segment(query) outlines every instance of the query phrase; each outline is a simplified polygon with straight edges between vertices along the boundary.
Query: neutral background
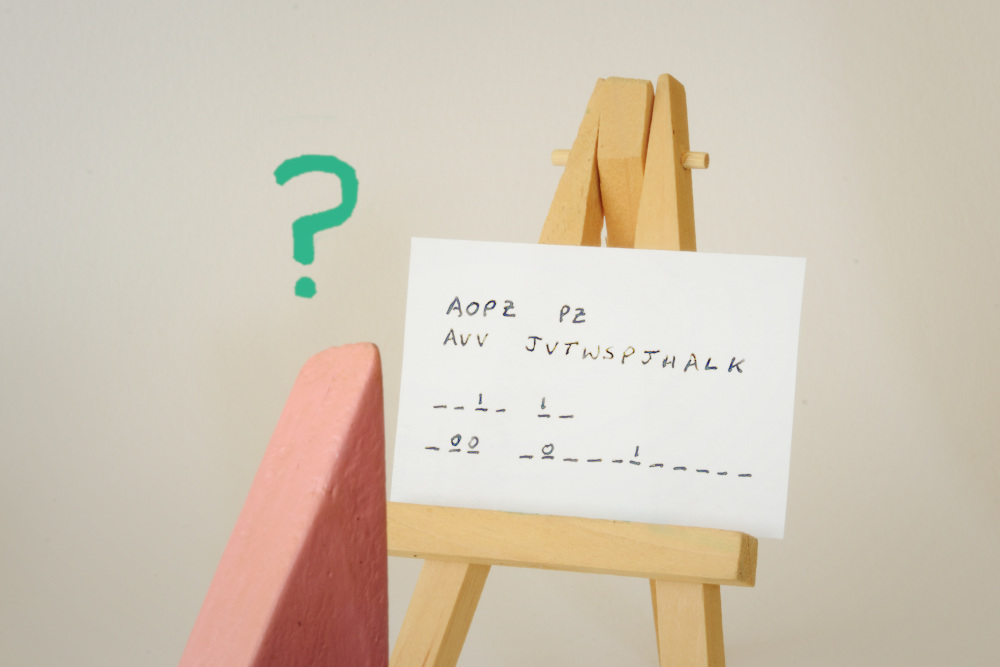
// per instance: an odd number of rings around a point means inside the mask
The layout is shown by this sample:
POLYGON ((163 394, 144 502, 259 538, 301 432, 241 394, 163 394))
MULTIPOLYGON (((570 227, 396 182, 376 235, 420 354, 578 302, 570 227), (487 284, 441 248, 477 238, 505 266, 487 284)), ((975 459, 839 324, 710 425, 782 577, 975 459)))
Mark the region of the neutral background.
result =
MULTIPOLYGON (((712 167, 694 175, 699 250, 808 257, 786 539, 761 541, 757 588, 723 591, 727 653, 730 665, 999 665, 1000 555, 1000 225, 999 43, 1000 5, 994 2, 676 3, 313 3, 230 3, 0 3, 0 663, 14 665, 175 665, 296 373, 308 356, 332 345, 373 340, 383 352, 389 442, 395 429, 409 237, 415 236, 535 242, 561 171, 548 165, 549 150, 570 145, 596 78, 613 75, 651 79, 670 71, 687 87, 692 148, 711 152, 712 167), (279 188, 271 173, 282 160, 305 153, 332 154, 355 166, 361 183, 358 207, 345 226, 318 235, 316 262, 306 270, 291 259, 291 221, 339 203, 336 178, 306 175, 279 188), (310 301, 293 296, 293 283, 301 274, 315 277, 320 292, 310 301)), ((653 665, 656 651, 646 581, 513 569, 493 570, 462 656, 462 665, 653 665)), ((391 559, 390 633, 396 636, 420 563, 391 559)))

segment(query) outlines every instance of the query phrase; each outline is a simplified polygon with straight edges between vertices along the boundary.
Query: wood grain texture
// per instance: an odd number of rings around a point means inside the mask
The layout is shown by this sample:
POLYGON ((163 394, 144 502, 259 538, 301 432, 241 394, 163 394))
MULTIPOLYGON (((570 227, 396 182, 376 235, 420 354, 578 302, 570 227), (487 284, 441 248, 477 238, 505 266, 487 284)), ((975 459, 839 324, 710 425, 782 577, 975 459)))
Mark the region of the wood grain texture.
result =
POLYGON ((755 583, 757 540, 744 533, 722 530, 504 512, 398 503, 388 503, 388 547, 390 555, 496 565, 528 567, 753 587, 755 583))
POLYGON ((654 95, 653 84, 646 80, 611 77, 605 81, 599 125, 597 155, 599 183, 607 233, 607 245, 611 247, 634 248, 635 231, 643 182, 643 175, 654 95))
POLYGON ((566 168, 560 179, 540 236, 539 243, 569 245, 600 246, 604 215, 600 194, 597 158, 598 132, 604 86, 604 80, 600 79, 595 86, 566 164, 566 168))
POLYGON ((424 564, 390 659, 390 667, 452 667, 456 665, 490 569, 488 565, 441 561, 428 559, 424 564))
POLYGON ((719 585, 653 580, 651 586, 660 667, 724 667, 725 663, 722 626, 721 593, 719 585))
POLYGON ((652 114, 642 190, 635 236, 635 248, 678 250, 696 250, 691 172, 682 166, 683 155, 689 151, 689 141, 685 88, 669 74, 663 74, 658 79, 652 114))

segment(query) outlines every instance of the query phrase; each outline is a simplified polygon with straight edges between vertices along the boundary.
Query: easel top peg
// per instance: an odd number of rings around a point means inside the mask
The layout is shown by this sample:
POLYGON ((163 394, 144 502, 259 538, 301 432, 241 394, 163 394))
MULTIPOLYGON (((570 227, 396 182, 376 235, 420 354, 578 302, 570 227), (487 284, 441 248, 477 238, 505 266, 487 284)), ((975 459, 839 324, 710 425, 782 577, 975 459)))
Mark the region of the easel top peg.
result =
POLYGON ((708 153, 691 151, 689 146, 686 97, 683 85, 669 74, 659 76, 654 92, 650 81, 617 78, 599 79, 592 94, 572 148, 553 154, 553 163, 566 163, 540 237, 540 243, 600 246, 602 228, 606 229, 606 244, 611 247, 695 251, 696 247, 691 169, 708 167, 708 153))
MULTIPOLYGON (((708 169, 710 160, 709 154, 706 152, 689 151, 684 153, 682 160, 682 166, 686 169, 708 169)), ((570 149, 554 149, 551 154, 551 164, 554 166, 565 167, 568 161, 570 149)))

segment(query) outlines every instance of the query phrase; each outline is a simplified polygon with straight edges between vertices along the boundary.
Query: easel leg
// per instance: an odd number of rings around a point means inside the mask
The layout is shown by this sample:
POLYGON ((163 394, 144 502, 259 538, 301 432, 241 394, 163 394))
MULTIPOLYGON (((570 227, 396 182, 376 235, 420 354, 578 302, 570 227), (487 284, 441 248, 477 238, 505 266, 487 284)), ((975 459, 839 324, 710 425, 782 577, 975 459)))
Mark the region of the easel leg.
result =
POLYGON ((722 623, 720 586, 710 584, 686 583, 658 580, 650 580, 659 655, 660 667, 724 667, 725 663, 722 623))
POLYGON ((390 667, 454 667, 457 662, 489 571, 491 566, 465 563, 426 560, 390 659, 390 667))

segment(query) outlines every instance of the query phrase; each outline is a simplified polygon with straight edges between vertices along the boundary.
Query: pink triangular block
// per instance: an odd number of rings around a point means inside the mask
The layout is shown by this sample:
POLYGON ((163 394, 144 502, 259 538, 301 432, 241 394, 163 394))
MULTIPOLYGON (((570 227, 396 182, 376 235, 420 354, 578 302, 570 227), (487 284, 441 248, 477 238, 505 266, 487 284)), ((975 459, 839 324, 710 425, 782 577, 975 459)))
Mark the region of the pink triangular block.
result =
POLYGON ((181 666, 343 665, 384 667, 388 661, 386 527, 384 433, 381 367, 377 348, 370 343, 328 349, 308 360, 298 376, 223 555, 181 659, 181 666))

